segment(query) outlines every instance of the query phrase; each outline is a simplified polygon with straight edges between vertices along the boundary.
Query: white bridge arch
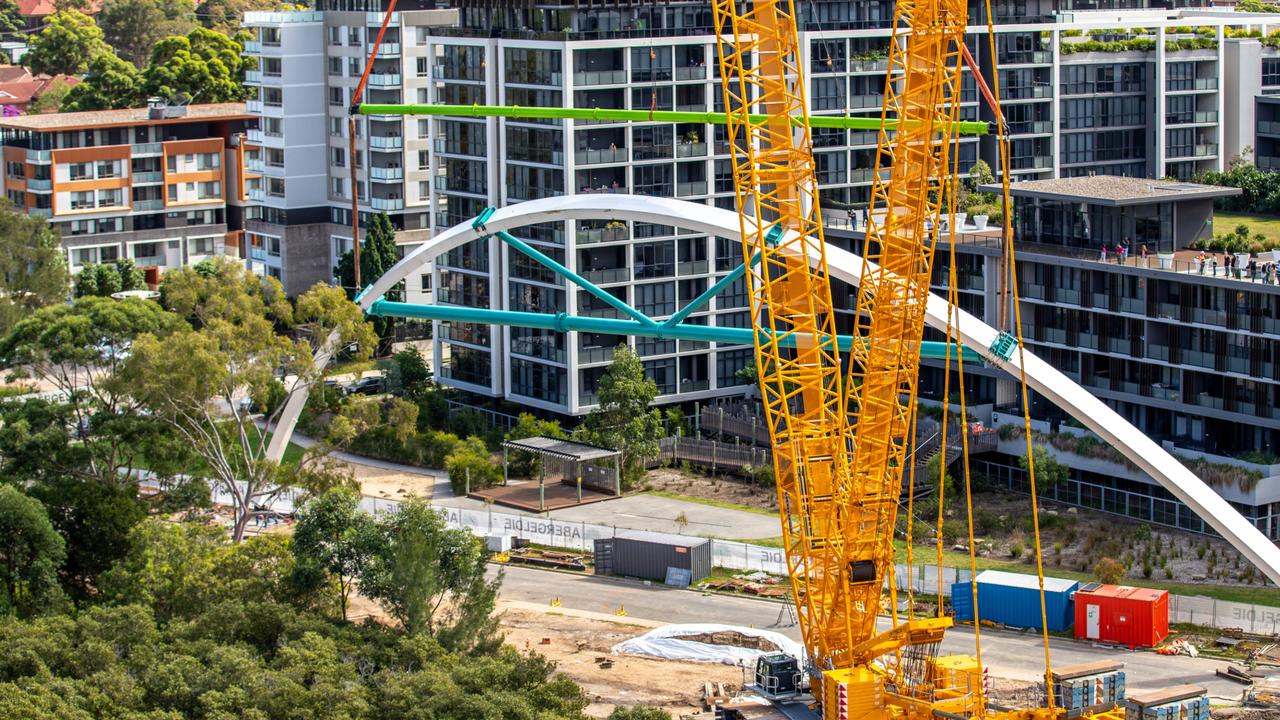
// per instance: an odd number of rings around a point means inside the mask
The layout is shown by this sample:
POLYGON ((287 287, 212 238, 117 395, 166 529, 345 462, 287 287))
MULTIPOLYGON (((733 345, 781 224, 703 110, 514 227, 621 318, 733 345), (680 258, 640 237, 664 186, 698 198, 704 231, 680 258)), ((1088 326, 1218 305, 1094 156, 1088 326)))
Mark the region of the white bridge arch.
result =
MULTIPOLYGON (((1027 384, 1060 407, 1121 452, 1126 457, 1192 509, 1275 583, 1280 585, 1280 548, 1174 457, 1081 386, 1030 352, 1025 352, 1027 384)), ((479 229, 468 222, 446 229, 415 249, 380 278, 356 300, 365 311, 396 284, 417 272, 424 264, 458 246, 496 232, 538 223, 583 219, 628 220, 667 225, 724 237, 739 237, 750 218, 741 218, 736 212, 681 200, 618 194, 585 194, 529 201, 498 208, 479 229)), ((1019 379, 1021 369, 1016 351, 1008 361, 990 351, 1000 332, 973 316, 960 310, 957 326, 960 342, 980 353, 986 361, 1019 379)), ((292 394, 268 447, 268 458, 281 458, 306 399, 305 391, 292 394)), ((826 253, 831 276, 858 286, 864 263, 864 258, 828 245, 826 253)), ((948 302, 932 294, 926 309, 926 323, 944 333, 947 329, 948 302)), ((326 363, 334 348, 326 345, 317 358, 326 363)))

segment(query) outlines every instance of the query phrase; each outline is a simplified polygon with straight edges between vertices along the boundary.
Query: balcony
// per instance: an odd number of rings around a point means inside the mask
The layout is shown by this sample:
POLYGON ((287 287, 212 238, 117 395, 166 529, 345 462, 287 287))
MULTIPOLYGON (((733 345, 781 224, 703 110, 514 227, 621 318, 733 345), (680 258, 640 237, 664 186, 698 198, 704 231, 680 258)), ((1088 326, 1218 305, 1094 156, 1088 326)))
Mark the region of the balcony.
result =
POLYGON ((368 145, 370 149, 382 151, 397 151, 403 148, 403 136, 373 136, 368 139, 368 145))
POLYGON ((51 191, 51 179, 29 179, 26 184, 27 190, 38 192, 46 192, 51 191))
POLYGON ((1024 156, 1011 158, 1010 167, 1014 170, 1034 170, 1051 169, 1053 164, 1051 156, 1045 155, 1037 156, 1024 156))
POLYGON ((251 114, 255 114, 262 115, 264 108, 264 103, 259 100, 248 100, 246 103, 246 110, 251 114))
POLYGON ((681 197, 707 195, 707 181, 697 181, 695 182, 680 182, 676 184, 676 196, 681 197))
POLYGON ((243 51, 245 55, 256 54, 261 54, 262 50, 262 42, 255 40, 245 41, 243 47, 243 51))
POLYGON ((374 167, 370 169, 369 175, 372 180, 384 182, 396 182, 402 180, 404 175, 403 168, 379 167, 374 167))
POLYGON ((46 163, 50 162, 51 156, 51 152, 48 150, 27 150, 27 163, 46 163))
POLYGON ((134 172, 132 179, 134 185, 159 183, 163 182, 164 174, 162 171, 147 171, 143 172, 134 172))
POLYGON ((1280 170, 1280 157, 1264 156, 1258 156, 1256 159, 1256 166, 1262 170, 1280 170))
POLYGON ((383 42, 379 47, 378 57, 383 58, 395 58, 401 56, 401 47, 400 43, 383 42))
POLYGON ((1280 137, 1280 121, 1258 121, 1257 126, 1257 134, 1262 135, 1272 135, 1280 137))
POLYGON ((615 268, 583 271, 582 276, 588 281, 599 284, 627 282, 630 280, 628 268, 615 268))
POLYGON ((398 88, 401 84, 401 75, 397 73, 372 73, 369 77, 369 86, 373 88, 398 88))
POLYGON ((444 192, 456 192, 467 193, 477 195, 487 196, 487 186, 485 182, 480 180, 469 180, 461 179, 451 176, 436 176, 434 179, 434 186, 437 191, 444 192))
POLYGON ((576 233, 576 242, 581 245, 588 244, 616 242, 623 242, 629 240, 629 235, 628 231, 625 227, 619 228, 606 228, 584 229, 578 229, 576 233))
POLYGON ((888 70, 888 59, 886 57, 875 59, 855 59, 850 61, 849 66, 851 72, 875 72, 882 73, 888 70))
POLYGON ((163 210, 165 206, 163 199, 149 199, 145 200, 137 200, 133 201, 132 205, 134 212, 151 211, 156 211, 163 210))
POLYGON ((617 70, 589 71, 579 71, 574 73, 574 84, 579 87, 592 86, 625 84, 628 82, 625 70, 617 70))
POLYGON ((707 144, 703 142, 683 142, 676 145, 676 157, 681 158, 703 157, 707 155, 707 144))
MULTIPOLYGON (((366 26, 381 26, 385 17, 385 13, 381 12, 366 12, 366 26)), ((391 14, 389 26, 394 27, 400 25, 400 12, 395 12, 391 14)), ((323 12, 316 12, 315 15, 319 15, 323 19, 323 12)))
POLYGON ((1009 132, 1013 135, 1020 135, 1051 134, 1053 130, 1052 122, 1048 121, 1032 121, 1028 122, 1013 122, 1009 124, 1009 132))
POLYGON ((250 200, 257 202, 264 202, 266 199, 266 191, 262 188, 251 188, 247 190, 247 195, 250 200))
POLYGON ((51 218, 52 213, 51 208, 28 208, 28 215, 32 217, 44 218, 46 219, 51 218))
POLYGON ((1215 157, 1218 153, 1218 146, 1215 142, 1211 144, 1197 144, 1194 148, 1194 157, 1215 157))
MULTIPOLYGON (((1165 121, 1167 125, 1213 124, 1217 124, 1218 116, 1217 111, 1198 111, 1200 112, 1174 114, 1166 115, 1165 121)), ((1262 124, 1260 121, 1259 126, 1260 133, 1262 124)))
POLYGON ((159 155, 163 153, 163 147, 162 143, 151 143, 133 144, 131 152, 133 156, 148 155, 159 155))
POLYGON ((404 200, 401 198, 374 198, 370 200, 370 205, 373 209, 381 211, 398 211, 404 209, 404 200))
POLYGON ((856 109, 881 108, 884 102, 884 98, 883 94, 870 94, 868 95, 853 95, 849 97, 849 108, 856 109))
MULTIPOLYGON (((611 362, 616 348, 612 346, 608 347, 596 347, 580 348, 578 351, 578 364, 594 364, 611 362)), ((598 402, 594 398, 594 393, 590 393, 593 399, 588 404, 598 402)))
POLYGON ((702 80, 706 78, 706 66, 690 66, 688 67, 680 67, 674 68, 673 75, 675 81, 702 80))
POLYGON ((251 128, 246 131, 246 139, 249 143, 260 145, 264 140, 264 134, 261 129, 251 128))
POLYGON ((626 147, 620 148, 616 148, 598 150, 580 149, 575 152, 575 162, 580 165, 586 165, 628 162, 628 151, 626 147))
POLYGON ((1005 53, 1000 56, 999 62, 1001 66, 1009 65, 1030 64, 1048 64, 1052 62, 1052 51, 1046 50, 1039 51, 1017 52, 1005 53))
POLYGON ((262 71, 258 70, 245 70, 244 83, 247 85, 252 85, 261 84, 263 75, 262 71))

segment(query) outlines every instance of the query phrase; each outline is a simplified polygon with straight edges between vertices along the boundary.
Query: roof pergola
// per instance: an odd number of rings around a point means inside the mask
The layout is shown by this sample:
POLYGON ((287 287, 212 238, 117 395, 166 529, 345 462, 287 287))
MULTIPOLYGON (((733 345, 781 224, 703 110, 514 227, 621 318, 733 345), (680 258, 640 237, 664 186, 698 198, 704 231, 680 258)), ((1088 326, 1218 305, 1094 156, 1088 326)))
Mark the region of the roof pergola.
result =
POLYGON ((611 459, 622 455, 621 451, 613 450, 567 440, 542 436, 538 436, 530 438, 503 441, 503 449, 525 451, 559 459, 580 462, 585 462, 611 459))
POLYGON ((576 488, 577 503, 583 502, 583 487, 616 496, 621 495, 621 475, 622 451, 557 438, 537 436, 530 438, 503 441, 502 445, 503 453, 503 485, 507 486, 509 465, 508 452, 515 451, 534 454, 540 458, 538 478, 538 511, 546 510, 546 482, 548 474, 561 477, 555 485, 570 485, 576 488), (548 464, 554 464, 554 472, 548 473, 548 464))

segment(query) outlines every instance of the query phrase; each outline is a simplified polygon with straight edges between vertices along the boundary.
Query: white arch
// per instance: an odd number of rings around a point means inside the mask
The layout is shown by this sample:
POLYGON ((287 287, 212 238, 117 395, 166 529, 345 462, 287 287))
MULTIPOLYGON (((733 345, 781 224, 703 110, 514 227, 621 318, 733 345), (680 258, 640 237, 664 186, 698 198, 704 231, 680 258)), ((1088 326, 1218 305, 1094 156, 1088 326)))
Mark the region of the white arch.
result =
MULTIPOLYGON (((1280 550, 1219 495, 1169 453, 1079 385, 1028 351, 1025 355, 1028 384, 1091 429, 1197 513, 1275 583, 1280 584, 1280 550)), ((465 243, 500 230, 509 230, 530 224, 575 219, 631 220, 679 227, 710 235, 737 237, 743 231, 738 213, 688 201, 632 195, 586 194, 529 201, 497 209, 480 231, 465 223, 452 227, 419 246, 380 278, 359 301, 366 311, 376 299, 435 257, 465 243)), ((962 343, 980 353, 986 361, 1017 378, 1021 376, 1017 352, 1010 361, 994 355, 989 350, 999 331, 964 311, 959 312, 958 331, 962 343)), ((864 259, 847 251, 827 246, 827 261, 832 276, 855 285, 859 283, 864 259)), ((304 393, 293 394, 269 446, 268 457, 281 457, 306 398, 304 393)), ((942 298, 931 294, 926 311, 926 324, 946 332, 948 303, 942 298)), ((328 347, 322 357, 327 361, 328 347)))

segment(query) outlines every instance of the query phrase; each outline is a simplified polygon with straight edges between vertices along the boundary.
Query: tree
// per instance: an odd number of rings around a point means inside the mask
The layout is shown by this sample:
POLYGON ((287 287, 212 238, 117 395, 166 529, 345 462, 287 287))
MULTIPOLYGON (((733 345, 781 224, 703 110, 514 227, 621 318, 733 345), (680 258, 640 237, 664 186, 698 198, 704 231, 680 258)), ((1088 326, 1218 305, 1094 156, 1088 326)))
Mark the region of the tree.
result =
POLYGON ((54 77, 42 93, 34 97, 27 107, 27 114, 46 114, 60 112, 62 104, 72 87, 69 81, 62 77, 54 77))
POLYGON ((671 715, 666 711, 660 708, 648 706, 636 706, 630 707, 616 706, 614 711, 607 718, 607 720, 671 720, 671 715))
POLYGON ((102 54, 90 61, 86 78, 68 91, 61 104, 61 111, 66 112, 78 112, 136 107, 143 105, 145 97, 141 89, 141 77, 134 65, 114 55, 102 54))
MULTIPOLYGON (((297 298, 296 309, 288 303, 278 279, 257 277, 241 264, 222 258, 211 277, 189 267, 168 272, 161 284, 162 302, 191 325, 167 336, 144 336, 135 341, 124 374, 127 386, 155 415, 171 425, 204 462, 211 480, 230 497, 236 514, 231 536, 239 542, 252 519, 271 513, 266 507, 277 495, 306 477, 266 457, 270 436, 240 402, 247 390, 258 406, 266 408, 279 371, 290 378, 284 399, 262 419, 266 428, 274 426, 291 396, 321 382, 323 368, 314 360, 318 345, 334 334, 340 346, 357 345, 359 355, 367 357, 375 339, 360 310, 338 289, 320 283, 297 298), (290 331, 292 338, 277 331, 290 331)), ((327 485, 335 479, 330 473, 317 476, 327 485)))
POLYGON ((485 576, 488 556, 482 541, 467 530, 446 528, 442 514, 421 500, 411 499, 379 521, 385 550, 377 554, 359 580, 362 593, 378 602, 412 634, 430 633, 447 649, 477 653, 491 649, 500 641, 496 634, 497 621, 493 614, 502 573, 490 582, 485 576))
POLYGON ((0 36, 8 39, 22 32, 26 26, 21 10, 14 0, 0 0, 0 36))
POLYGON ((314 583, 316 579, 331 576, 337 583, 341 614, 344 621, 348 619, 349 597, 354 588, 355 580, 367 567, 373 554, 381 550, 380 543, 386 537, 379 534, 373 518, 359 509, 360 494, 351 488, 338 488, 324 493, 307 503, 298 517, 291 548, 295 562, 295 576, 303 586, 314 583))
POLYGON ((64 540, 57 533, 39 501, 24 494, 12 486, 0 486, 0 613, 26 616, 56 608, 61 599, 61 592, 57 580, 57 570, 65 558, 64 540))
POLYGON ((662 422, 660 412, 649 407, 657 394, 656 382, 646 376, 640 359, 628 346, 620 345, 615 352, 613 361, 598 383, 597 393, 599 404, 573 433, 574 440, 622 451, 623 481, 626 486, 634 486, 643 477, 645 460, 656 455, 658 451, 658 441, 662 435, 662 422))
POLYGON ((130 531, 146 516, 136 487, 123 487, 71 478, 55 478, 32 486, 30 493, 42 502, 53 525, 65 542, 66 558, 60 569, 63 586, 76 598, 85 599, 96 593, 97 578, 128 552, 130 531))
MULTIPOLYGON (((380 277, 399 260, 395 238, 395 230, 389 217, 383 212, 371 217, 364 231, 364 237, 361 247, 360 267, 362 285, 368 286, 380 277)), ((335 268, 335 274, 341 286, 349 290, 353 298, 356 290, 354 271, 354 251, 348 251, 339 259, 339 263, 335 268)))
POLYGON ((196 17, 200 24, 207 28, 233 37, 241 28, 240 22, 246 12, 257 10, 273 10, 280 4, 274 0, 205 0, 196 8, 196 17))
POLYGON ((0 199, 0 335, 7 333, 22 319, 39 309, 65 300, 69 292, 69 280, 59 235, 45 220, 12 211, 12 204, 6 199, 0 199))
MULTIPOLYGON (((1066 483, 1070 475, 1070 468, 1060 462, 1042 446, 1034 446, 1033 451, 1037 494, 1044 496, 1050 494, 1055 487, 1066 483)), ((1019 460, 1020 467, 1025 471, 1031 472, 1027 456, 1023 455, 1019 460)))
MULTIPOLYGON (((565 439, 566 435, 558 421, 540 419, 529 413, 521 413, 515 426, 504 435, 506 440, 517 440, 540 436, 565 439)), ((509 473, 518 477, 535 477, 541 472, 541 460, 535 453, 513 451, 508 456, 509 473)))
POLYGON ((10 470, 27 457, 28 479, 68 475, 113 484, 133 484, 124 470, 136 467, 139 440, 158 430, 155 419, 141 414, 142 404, 120 373, 137 336, 165 337, 182 325, 181 320, 150 300, 83 297, 71 303, 43 308, 17 324, 0 342, 0 360, 17 374, 35 376, 51 384, 66 398, 63 409, 46 409, 30 403, 5 415, 11 421, 0 434, 7 452, 0 466, 10 470), (69 447, 68 427, 78 436, 68 453, 41 454, 51 449, 69 447))
POLYGON ((469 489, 480 489, 493 486, 502 480, 501 469, 494 462, 482 439, 472 435, 459 444, 445 459, 445 468, 448 475, 451 487, 456 495, 461 495, 469 489))
MULTIPOLYGON (((945 496, 951 496, 957 487, 955 479, 948 470, 942 468, 944 453, 939 452, 928 459, 925 465, 923 476, 918 472, 915 480, 917 487, 925 486, 933 489, 934 497, 938 495, 940 488, 945 488, 945 496)), ((960 439, 951 439, 950 442, 958 442, 960 439)))
POLYGON ((24 63, 33 73, 53 75, 80 75, 87 71, 92 60, 101 54, 110 53, 111 49, 104 40, 103 32, 90 17, 79 11, 69 9, 57 12, 47 17, 44 29, 32 38, 29 50, 23 58, 24 63))
POLYGON ((170 36, 186 36, 194 27, 194 3, 189 0, 105 0, 98 16, 98 23, 102 30, 106 42, 115 49, 118 55, 139 68, 144 67, 151 55, 153 47, 163 38, 170 36))
POLYGON ((400 385, 405 395, 416 400, 427 386, 432 384, 433 374, 419 351, 414 347, 407 347, 395 353, 392 359, 398 371, 400 385))
POLYGON ((243 84, 244 74, 251 61, 244 57, 242 43, 221 33, 198 27, 185 36, 167 37, 154 45, 150 62, 143 72, 142 85, 144 94, 149 97, 176 98, 183 95, 198 103, 218 103, 243 101, 248 93, 243 84))
POLYGON ((1097 562, 1093 568, 1093 572, 1098 581, 1105 584, 1116 584, 1122 581, 1126 574, 1127 570, 1123 564, 1112 558, 1108 557, 1104 557, 1097 562))

